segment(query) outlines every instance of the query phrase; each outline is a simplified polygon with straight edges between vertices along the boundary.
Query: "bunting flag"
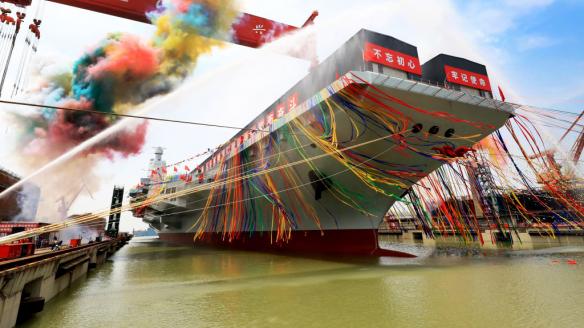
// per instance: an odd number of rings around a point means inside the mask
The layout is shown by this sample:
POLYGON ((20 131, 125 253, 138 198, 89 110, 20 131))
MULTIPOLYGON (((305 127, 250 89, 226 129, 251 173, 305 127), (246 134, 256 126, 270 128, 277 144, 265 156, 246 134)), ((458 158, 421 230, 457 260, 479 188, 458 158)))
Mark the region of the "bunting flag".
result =
POLYGON ((506 99, 502 89, 499 85, 498 88, 499 94, 500 96, 502 101, 505 102, 505 98, 506 99))
MULTIPOLYGON (((564 225, 576 229, 584 229, 584 204, 546 155, 547 147, 530 120, 522 115, 516 115, 501 129, 506 133, 496 132, 479 144, 481 134, 457 135, 449 137, 433 138, 416 132, 405 110, 470 127, 474 130, 493 129, 488 123, 459 118, 450 113, 415 107, 373 86, 363 87, 366 81, 359 84, 347 83, 338 90, 332 87, 307 100, 315 109, 295 118, 272 133, 260 135, 254 146, 235 151, 241 138, 237 137, 217 149, 217 154, 196 167, 198 184, 181 192, 182 196, 202 190, 208 190, 194 226, 195 238, 202 238, 207 231, 217 231, 220 226, 225 240, 235 240, 254 231, 271 231, 270 238, 273 243, 288 242, 292 230, 303 227, 303 221, 310 221, 310 226, 321 228, 318 212, 310 206, 319 195, 302 189, 306 177, 300 177, 291 163, 301 163, 308 166, 311 181, 320 181, 326 188, 326 192, 340 203, 368 216, 378 201, 360 190, 368 189, 385 196, 392 205, 389 215, 403 219, 422 229, 428 237, 457 236, 461 241, 485 243, 488 237, 481 233, 486 227, 508 238, 527 226, 553 236, 558 226, 564 225), (353 147, 363 141, 362 135, 370 125, 387 132, 387 136, 380 136, 378 149, 394 152, 398 156, 382 157, 353 147), (337 162, 343 171, 359 179, 350 183, 337 174, 323 171, 314 151, 337 162), (400 158, 416 156, 443 164, 429 176, 423 164, 405 164, 400 158), (339 133, 336 121, 340 115, 349 122, 343 125, 343 135, 339 133), (458 146, 452 138, 465 139, 474 147, 458 146), (533 203, 544 209, 545 216, 532 210, 533 203), (205 173, 212 167, 214 173, 205 173)), ((188 183, 194 178, 190 174, 182 174, 177 178, 188 183)))

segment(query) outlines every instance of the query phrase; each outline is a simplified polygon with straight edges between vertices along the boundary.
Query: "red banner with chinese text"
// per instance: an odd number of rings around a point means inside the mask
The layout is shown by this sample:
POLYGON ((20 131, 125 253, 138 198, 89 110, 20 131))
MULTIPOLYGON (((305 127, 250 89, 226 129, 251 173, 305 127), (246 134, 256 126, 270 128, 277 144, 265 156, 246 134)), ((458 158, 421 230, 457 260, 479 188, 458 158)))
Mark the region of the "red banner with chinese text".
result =
POLYGON ((491 88, 488 76, 476 73, 446 65, 444 67, 447 81, 453 83, 491 92, 491 88))
POLYGON ((364 49, 364 61, 373 62, 396 69, 414 74, 421 75, 422 73, 421 67, 418 58, 387 48, 368 42, 366 42, 364 49))

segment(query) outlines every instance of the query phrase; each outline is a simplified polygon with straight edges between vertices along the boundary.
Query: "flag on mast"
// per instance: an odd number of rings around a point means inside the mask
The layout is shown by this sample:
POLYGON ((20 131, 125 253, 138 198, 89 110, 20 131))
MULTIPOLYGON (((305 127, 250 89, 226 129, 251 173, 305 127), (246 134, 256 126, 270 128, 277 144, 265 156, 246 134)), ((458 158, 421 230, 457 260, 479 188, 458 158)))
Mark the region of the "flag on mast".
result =
POLYGON ((499 95, 500 95, 502 101, 504 102, 505 100, 506 99, 504 94, 500 86, 498 86, 499 95))

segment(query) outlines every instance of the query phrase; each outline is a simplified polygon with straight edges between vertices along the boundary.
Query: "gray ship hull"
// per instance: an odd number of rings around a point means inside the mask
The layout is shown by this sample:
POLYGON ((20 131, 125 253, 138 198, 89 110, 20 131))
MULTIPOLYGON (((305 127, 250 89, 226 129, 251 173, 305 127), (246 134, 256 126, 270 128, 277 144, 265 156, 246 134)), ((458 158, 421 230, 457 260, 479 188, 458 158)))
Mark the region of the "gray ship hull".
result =
POLYGON ((183 196, 161 201, 146 209, 144 220, 157 230, 162 239, 192 241, 220 246, 261 250, 287 250, 303 252, 357 254, 379 254, 376 231, 388 210, 412 185, 452 159, 440 151, 445 145, 455 150, 470 147, 502 126, 514 111, 507 103, 371 72, 353 72, 344 76, 285 116, 271 123, 270 133, 262 133, 229 154, 204 174, 204 183, 182 181, 165 184, 164 188, 186 192, 183 196), (348 108, 330 105, 339 94, 354 96, 362 108, 348 108), (334 138, 314 137, 321 131, 314 126, 334 126, 334 138), (395 125, 381 123, 385 118, 367 109, 382 107, 395 125), (257 183, 271 187, 267 189, 257 188, 257 183), (237 174, 228 170, 239 167, 237 174), (323 115, 323 107, 330 110, 323 115), (240 188, 240 195, 234 196, 240 188))

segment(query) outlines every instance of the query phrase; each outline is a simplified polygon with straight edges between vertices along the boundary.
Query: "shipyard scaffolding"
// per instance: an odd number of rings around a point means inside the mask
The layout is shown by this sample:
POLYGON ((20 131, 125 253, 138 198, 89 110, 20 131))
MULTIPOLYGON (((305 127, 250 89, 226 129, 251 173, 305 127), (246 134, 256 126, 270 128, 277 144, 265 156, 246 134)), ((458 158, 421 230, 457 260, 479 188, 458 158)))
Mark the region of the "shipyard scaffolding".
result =
POLYGON ((119 226, 121 215, 121 210, 124 192, 124 187, 120 186, 115 186, 113 191, 110 214, 106 230, 106 234, 111 238, 117 238, 119 233, 119 226))
POLYGON ((33 4, 32 0, 3 0, 0 6, 0 59, 0 96, 5 96, 9 94, 12 99, 26 90, 29 74, 29 65, 37 51, 41 35, 41 30, 40 28, 42 21, 40 17, 42 13, 44 1, 38 1, 33 4), (17 59, 18 63, 13 63, 14 59, 17 59))

